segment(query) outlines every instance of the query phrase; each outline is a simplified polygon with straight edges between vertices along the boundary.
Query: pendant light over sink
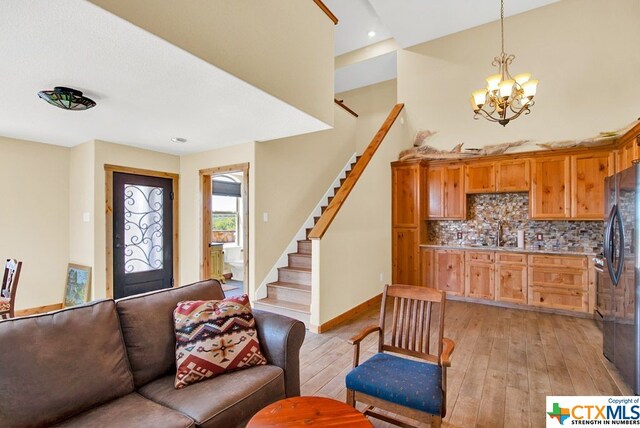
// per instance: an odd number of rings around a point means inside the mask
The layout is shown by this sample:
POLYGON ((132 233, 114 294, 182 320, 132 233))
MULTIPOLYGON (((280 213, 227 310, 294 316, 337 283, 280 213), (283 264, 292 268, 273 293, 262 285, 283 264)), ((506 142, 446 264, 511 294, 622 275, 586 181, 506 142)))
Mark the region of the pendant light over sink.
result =
POLYGON ((498 74, 487 77, 487 87, 473 92, 470 101, 474 113, 474 120, 483 117, 492 122, 497 122, 503 126, 521 115, 530 113, 530 107, 534 105, 533 97, 535 96, 538 80, 531 80, 531 73, 523 73, 512 77, 508 68, 515 59, 515 55, 505 53, 504 48, 504 0, 501 0, 500 22, 501 26, 501 54, 493 59, 492 65, 498 68, 498 74))
POLYGON ((58 86, 51 90, 46 90, 38 92, 38 96, 50 104, 66 110, 86 110, 95 106, 97 104, 92 100, 84 96, 82 92, 71 88, 58 86))

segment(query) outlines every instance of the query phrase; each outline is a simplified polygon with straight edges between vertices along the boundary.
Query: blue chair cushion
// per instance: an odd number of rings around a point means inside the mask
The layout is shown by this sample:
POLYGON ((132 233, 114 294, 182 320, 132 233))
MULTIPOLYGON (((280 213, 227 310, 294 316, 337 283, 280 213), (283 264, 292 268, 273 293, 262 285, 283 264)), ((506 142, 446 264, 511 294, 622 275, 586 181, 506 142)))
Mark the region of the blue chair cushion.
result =
POLYGON ((350 389, 400 405, 436 415, 440 415, 442 403, 442 370, 440 366, 433 364, 411 360, 384 353, 378 353, 357 367, 350 371, 346 378, 346 387, 350 389))

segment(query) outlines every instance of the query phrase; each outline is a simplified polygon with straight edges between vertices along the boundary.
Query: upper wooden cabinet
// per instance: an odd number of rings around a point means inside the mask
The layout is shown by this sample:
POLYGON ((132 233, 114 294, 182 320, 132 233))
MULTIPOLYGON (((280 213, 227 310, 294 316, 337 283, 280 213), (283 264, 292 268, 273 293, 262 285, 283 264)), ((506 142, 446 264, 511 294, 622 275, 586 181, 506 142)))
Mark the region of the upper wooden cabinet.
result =
POLYGON ((393 227, 418 227, 424 216, 424 207, 426 204, 426 192, 422 189, 426 179, 423 175, 424 167, 419 163, 410 163, 412 164, 396 165, 392 168, 392 223, 393 227))
POLYGON ((517 160, 503 160, 496 163, 496 190, 499 192, 526 192, 530 190, 530 163, 529 159, 519 159, 517 160))
POLYGON ((620 171, 632 166, 632 161, 639 158, 639 151, 638 144, 640 144, 640 136, 636 136, 635 138, 630 138, 617 152, 617 164, 616 171, 620 171))
POLYGON ((465 185, 466 193, 490 193, 496 191, 496 162, 482 162, 480 163, 467 164, 466 169, 466 176, 465 185))
POLYGON ((432 219, 464 219, 466 215, 466 208, 464 186, 464 166, 460 164, 453 165, 429 166, 427 176, 428 199, 427 218, 432 219))
POLYGON ((571 218, 591 220, 600 220, 605 218, 604 194, 605 190, 604 179, 614 173, 614 157, 612 152, 601 152, 597 153, 576 155, 571 156, 571 218))
POLYGON ((506 160, 490 162, 475 162, 466 164, 466 175, 465 186, 466 193, 483 193, 506 192, 525 192, 530 190, 530 168, 528 159, 519 159, 517 160, 506 160))
POLYGON ((567 156, 552 156, 532 159, 531 166, 532 179, 530 197, 530 206, 531 218, 536 219, 562 219, 570 217, 570 158, 567 156))

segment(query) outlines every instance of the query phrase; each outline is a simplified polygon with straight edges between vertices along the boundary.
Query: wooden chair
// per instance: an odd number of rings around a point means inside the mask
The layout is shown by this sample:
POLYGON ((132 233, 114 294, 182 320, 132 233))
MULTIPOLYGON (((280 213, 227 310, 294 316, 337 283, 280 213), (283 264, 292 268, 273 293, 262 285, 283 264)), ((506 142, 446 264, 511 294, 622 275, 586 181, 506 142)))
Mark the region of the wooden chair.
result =
POLYGON ((7 259, 5 266, 4 273, 0 290, 0 319, 13 318, 14 316, 15 297, 21 269, 22 263, 14 259, 7 259))
POLYGON ((454 342, 443 337, 446 296, 444 292, 437 291, 429 288, 405 285, 386 285, 382 297, 379 324, 368 327, 348 341, 354 346, 353 370, 346 376, 347 403, 355 407, 357 401, 366 404, 365 414, 403 427, 412 427, 397 419, 375 412, 372 408, 377 408, 422 422, 431 422, 432 426, 439 427, 446 414, 446 368, 450 366, 450 360, 454 347, 454 342), (378 332, 378 353, 363 363, 359 365, 360 342, 370 334, 378 332), (434 303, 439 304, 436 348, 433 354, 430 349, 432 308, 434 303), (393 310, 390 343, 385 342, 385 332, 386 306, 388 298, 393 298, 393 310), (387 353, 407 355, 414 358, 407 358, 387 353))

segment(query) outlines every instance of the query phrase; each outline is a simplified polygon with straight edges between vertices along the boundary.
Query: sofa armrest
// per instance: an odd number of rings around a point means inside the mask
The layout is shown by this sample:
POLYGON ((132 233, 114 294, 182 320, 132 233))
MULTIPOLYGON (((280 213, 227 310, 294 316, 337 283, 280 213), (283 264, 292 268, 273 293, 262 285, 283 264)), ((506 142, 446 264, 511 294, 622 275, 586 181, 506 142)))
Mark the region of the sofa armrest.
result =
POLYGON ((305 337, 305 327, 303 323, 288 317, 259 310, 253 310, 258 336, 261 346, 266 358, 269 363, 281 367, 284 371, 286 397, 300 396, 300 369, 299 352, 305 337))

